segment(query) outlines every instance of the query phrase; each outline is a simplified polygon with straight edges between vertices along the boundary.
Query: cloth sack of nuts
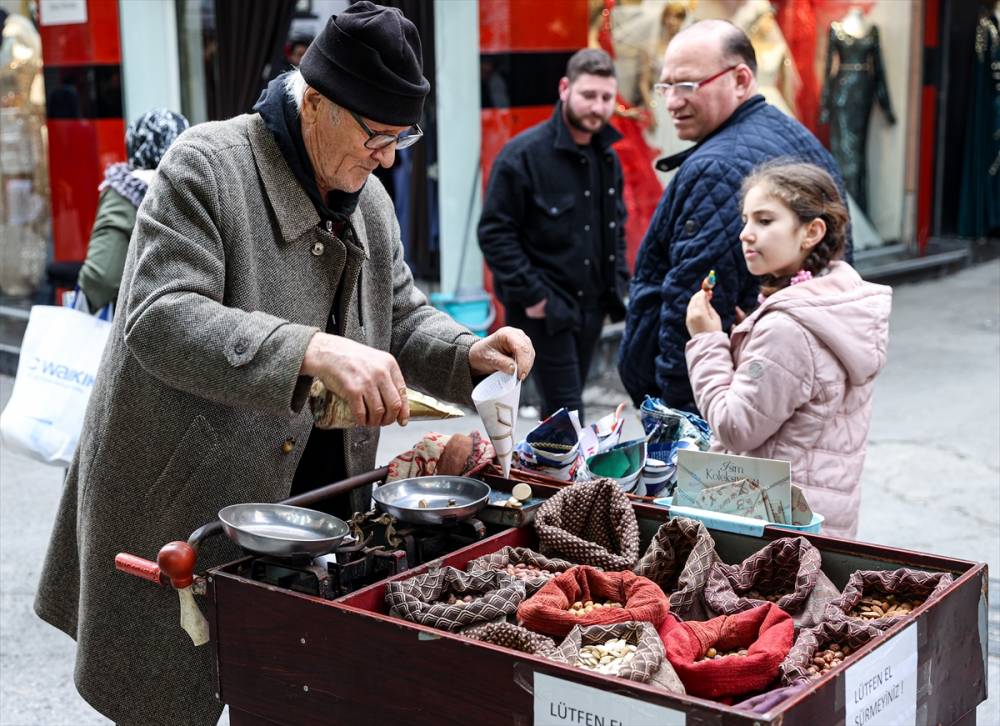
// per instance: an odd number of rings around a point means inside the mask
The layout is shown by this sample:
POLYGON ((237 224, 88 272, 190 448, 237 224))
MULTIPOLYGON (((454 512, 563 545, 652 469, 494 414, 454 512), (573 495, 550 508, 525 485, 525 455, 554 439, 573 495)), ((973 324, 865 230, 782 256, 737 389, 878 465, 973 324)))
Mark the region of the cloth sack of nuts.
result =
POLYGON ((881 630, 860 622, 843 619, 832 621, 825 621, 812 628, 801 630, 793 646, 779 668, 781 680, 784 685, 790 685, 803 678, 810 679, 818 678, 833 668, 854 651, 883 634, 881 630))
POLYGON ((671 612, 683 619, 702 620, 708 618, 704 603, 704 591, 710 571, 720 560, 715 550, 715 542, 703 523, 687 518, 677 517, 661 525, 635 569, 635 573, 653 580, 669 595, 671 612))
POLYGON ((889 571, 883 570, 856 571, 850 576, 842 594, 828 605, 825 614, 825 619, 832 620, 847 618, 855 618, 881 630, 887 630, 905 617, 920 604, 941 595, 953 581, 952 574, 941 572, 927 572, 904 568, 889 571))
POLYGON ((794 626, 789 614, 771 602, 733 615, 723 615, 704 622, 684 622, 669 630, 664 638, 665 653, 684 685, 688 694, 708 698, 720 698, 740 696, 765 689, 777 678, 779 666, 792 647, 794 626))
POLYGON ((442 567, 405 580, 391 582, 387 585, 385 599, 391 615, 432 627, 454 632, 473 625, 482 624, 504 618, 515 612, 525 597, 525 585, 504 573, 495 571, 472 574, 450 567, 442 567))
POLYGON ((495 455, 493 445, 476 430, 467 435, 461 434, 442 434, 433 432, 426 434, 413 448, 394 457, 388 465, 387 482, 420 476, 439 475, 461 475, 493 459, 495 455))
POLYGON ((534 632, 506 621, 499 621, 471 627, 462 631, 462 635, 477 640, 497 645, 521 652, 550 658, 556 649, 556 644, 554 640, 546 636, 534 632))
POLYGON ((506 546, 497 551, 472 560, 466 565, 466 570, 471 573, 494 571, 504 572, 524 582, 527 595, 531 596, 554 576, 576 566, 572 563, 558 558, 549 558, 528 548, 506 546))
POLYGON ((607 625, 575 626, 550 657, 574 666, 662 688, 673 693, 685 694, 683 684, 664 655, 663 645, 654 627, 650 623, 633 621, 607 625))
POLYGON ((718 563, 711 569, 704 593, 705 602, 710 615, 731 614, 751 609, 769 601, 775 603, 792 616, 796 629, 812 627, 823 620, 825 607, 841 593, 821 570, 821 553, 805 537, 790 537, 775 540, 737 565, 718 563))
POLYGON ((593 567, 581 565, 556 576, 518 607, 518 619, 531 630, 555 636, 565 636, 577 625, 604 625, 632 621, 651 623, 658 628, 668 616, 669 602, 660 588, 650 580, 628 571, 616 572, 603 572, 593 567))
POLYGON ((628 498, 615 481, 608 479, 594 479, 576 483, 561 490, 542 504, 536 512, 535 525, 539 540, 541 553, 551 557, 559 557, 576 563, 595 566, 609 571, 628 570, 635 566, 639 553, 639 531, 636 516, 628 498))

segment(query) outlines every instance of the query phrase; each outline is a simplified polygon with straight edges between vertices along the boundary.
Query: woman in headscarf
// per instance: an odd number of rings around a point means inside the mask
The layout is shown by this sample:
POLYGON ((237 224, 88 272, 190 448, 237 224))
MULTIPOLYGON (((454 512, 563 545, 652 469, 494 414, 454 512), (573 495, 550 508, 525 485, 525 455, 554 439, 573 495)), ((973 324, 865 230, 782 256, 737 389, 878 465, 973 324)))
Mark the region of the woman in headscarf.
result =
POLYGON ((107 304, 116 300, 122 276, 128 246, 136 219, 137 210, 155 173, 156 168, 168 148, 190 124, 182 114, 165 109, 155 109, 147 112, 128 126, 126 133, 126 146, 128 161, 109 165, 105 170, 104 179, 99 187, 100 193, 96 217, 89 242, 86 258, 78 276, 78 284, 86 297, 90 311, 97 312, 107 304))

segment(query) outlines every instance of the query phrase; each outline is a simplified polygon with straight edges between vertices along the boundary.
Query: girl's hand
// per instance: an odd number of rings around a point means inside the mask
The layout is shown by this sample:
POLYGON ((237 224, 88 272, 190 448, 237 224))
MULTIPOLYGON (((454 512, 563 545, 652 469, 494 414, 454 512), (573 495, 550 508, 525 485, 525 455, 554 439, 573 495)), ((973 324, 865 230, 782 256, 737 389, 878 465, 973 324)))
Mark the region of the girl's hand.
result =
POLYGON ((689 333, 692 337, 700 333, 707 332, 722 331, 722 326, 720 317, 710 303, 708 295, 703 291, 698 291, 691 299, 687 308, 686 325, 689 333))

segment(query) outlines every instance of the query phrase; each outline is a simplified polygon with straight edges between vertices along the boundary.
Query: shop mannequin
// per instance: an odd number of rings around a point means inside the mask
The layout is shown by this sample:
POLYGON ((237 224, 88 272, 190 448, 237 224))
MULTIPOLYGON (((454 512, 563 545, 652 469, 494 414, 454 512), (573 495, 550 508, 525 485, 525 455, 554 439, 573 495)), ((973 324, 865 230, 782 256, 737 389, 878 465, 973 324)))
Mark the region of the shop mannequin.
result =
POLYGON ((820 123, 830 123, 830 149, 843 174, 847 191, 865 212, 868 208, 866 147, 868 128, 873 105, 877 102, 890 125, 895 124, 882 58, 878 28, 871 24, 858 7, 852 7, 842 20, 833 22, 830 27, 824 84, 820 105, 820 123))
POLYGON ((958 223, 959 235, 973 238, 1000 237, 1000 2, 996 2, 992 13, 984 12, 979 19, 975 30, 965 142, 958 223))
POLYGON ((758 90, 772 104, 788 115, 795 117, 793 109, 795 96, 799 81, 784 35, 777 22, 773 8, 769 0, 748 0, 733 17, 732 22, 745 31, 750 39, 756 53, 758 66, 757 75, 758 90))

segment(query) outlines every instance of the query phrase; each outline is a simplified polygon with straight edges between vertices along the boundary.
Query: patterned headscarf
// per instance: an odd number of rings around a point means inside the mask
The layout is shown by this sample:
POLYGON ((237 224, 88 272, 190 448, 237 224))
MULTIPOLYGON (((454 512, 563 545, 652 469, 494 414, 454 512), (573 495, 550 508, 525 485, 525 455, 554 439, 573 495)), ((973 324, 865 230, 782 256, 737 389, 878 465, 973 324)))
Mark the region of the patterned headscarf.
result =
POLYGON ((154 170, 169 147, 181 133, 189 127, 189 123, 183 115, 167 109, 153 109, 144 114, 128 126, 126 133, 126 145, 129 168, 154 170))

